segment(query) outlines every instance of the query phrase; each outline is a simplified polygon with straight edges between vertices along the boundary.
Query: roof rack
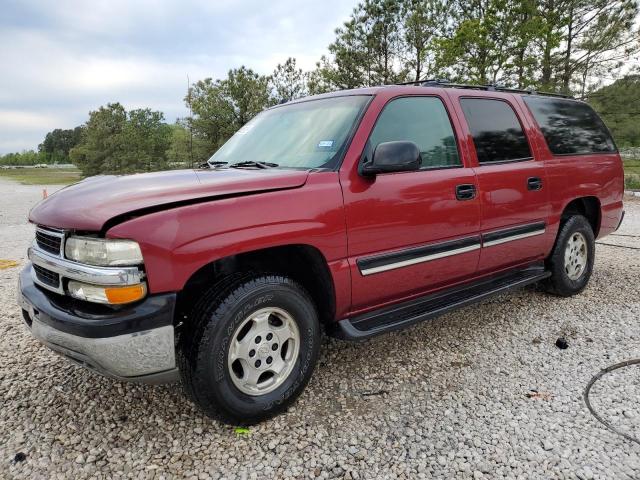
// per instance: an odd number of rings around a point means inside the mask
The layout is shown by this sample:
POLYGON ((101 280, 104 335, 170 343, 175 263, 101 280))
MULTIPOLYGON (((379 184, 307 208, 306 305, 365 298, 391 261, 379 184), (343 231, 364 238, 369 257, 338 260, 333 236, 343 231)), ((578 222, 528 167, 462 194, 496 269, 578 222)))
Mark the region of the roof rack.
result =
POLYGON ((426 87, 456 88, 461 89, 465 89, 502 92, 524 94, 549 96, 563 98, 574 98, 570 95, 550 92, 542 92, 531 89, 517 89, 504 87, 494 84, 478 85, 453 83, 448 80, 435 78, 433 79, 423 79, 414 81, 398 83, 395 85, 410 85, 426 87))

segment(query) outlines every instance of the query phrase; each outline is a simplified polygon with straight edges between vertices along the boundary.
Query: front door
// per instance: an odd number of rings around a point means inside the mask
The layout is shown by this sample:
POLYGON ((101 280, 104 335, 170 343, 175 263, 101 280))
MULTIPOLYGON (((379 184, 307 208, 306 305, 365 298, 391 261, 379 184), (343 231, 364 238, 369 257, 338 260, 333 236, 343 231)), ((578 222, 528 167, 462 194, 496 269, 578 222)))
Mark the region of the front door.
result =
POLYGON ((507 268, 541 258, 547 249, 547 221, 549 210, 547 179, 545 167, 542 161, 536 159, 526 133, 525 117, 517 113, 518 105, 505 94, 505 98, 487 98, 459 97, 459 104, 472 140, 470 150, 475 151, 482 215, 481 226, 483 241, 478 273, 482 274, 507 268))
POLYGON ((412 141, 420 148, 423 166, 419 171, 383 174, 370 179, 359 175, 355 167, 341 172, 347 228, 349 261, 352 277, 352 306, 354 311, 362 311, 461 281, 475 273, 479 257, 480 241, 479 233, 480 213, 476 179, 473 169, 464 166, 447 109, 441 98, 436 96, 410 96, 391 99, 383 109, 368 140, 363 157, 370 155, 378 144, 391 141, 412 141))

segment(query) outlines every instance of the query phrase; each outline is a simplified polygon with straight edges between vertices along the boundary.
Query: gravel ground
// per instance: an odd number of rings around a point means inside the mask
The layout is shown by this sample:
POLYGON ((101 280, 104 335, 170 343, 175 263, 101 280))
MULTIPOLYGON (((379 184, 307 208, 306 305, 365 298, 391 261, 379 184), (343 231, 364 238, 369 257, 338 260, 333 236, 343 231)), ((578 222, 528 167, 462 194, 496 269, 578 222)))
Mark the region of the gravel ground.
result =
MULTIPOLYGON (((611 364, 640 357, 640 250, 598 244, 595 274, 586 292, 572 299, 555 298, 531 288, 470 307, 402 332, 386 335, 358 345, 325 339, 321 361, 307 390, 289 412, 242 433, 204 417, 183 398, 179 385, 152 387, 118 383, 71 365, 34 341, 24 327, 13 297, 19 268, 0 270, 0 440, 0 478, 374 478, 640 478, 640 446, 608 430, 589 413, 581 394, 592 376, 611 364), (562 350, 554 345, 560 335, 567 339, 569 348, 562 350)), ((606 375, 592 387, 591 403, 605 419, 627 433, 640 435, 640 366, 634 365, 606 375)), ((32 237, 32 228, 24 223, 28 208, 41 197, 41 187, 26 187, 0 181, 0 259, 24 260, 24 252, 32 237)), ((601 240, 610 244, 640 247, 640 201, 628 200, 626 221, 619 233, 601 240)))

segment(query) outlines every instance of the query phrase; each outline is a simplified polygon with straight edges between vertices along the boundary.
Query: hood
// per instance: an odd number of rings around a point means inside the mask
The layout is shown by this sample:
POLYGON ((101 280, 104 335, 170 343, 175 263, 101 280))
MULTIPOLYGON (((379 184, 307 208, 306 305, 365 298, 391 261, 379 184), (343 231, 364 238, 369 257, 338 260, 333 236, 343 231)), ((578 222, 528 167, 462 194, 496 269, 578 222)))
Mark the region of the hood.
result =
POLYGON ((208 201, 220 197, 294 188, 304 185, 308 175, 307 171, 277 169, 254 170, 250 169, 212 169, 210 170, 178 170, 120 176, 99 176, 90 178, 59 190, 33 207, 29 215, 29 220, 34 223, 55 228, 94 231, 100 231, 108 220, 118 216, 146 209, 171 205, 176 203, 208 201))

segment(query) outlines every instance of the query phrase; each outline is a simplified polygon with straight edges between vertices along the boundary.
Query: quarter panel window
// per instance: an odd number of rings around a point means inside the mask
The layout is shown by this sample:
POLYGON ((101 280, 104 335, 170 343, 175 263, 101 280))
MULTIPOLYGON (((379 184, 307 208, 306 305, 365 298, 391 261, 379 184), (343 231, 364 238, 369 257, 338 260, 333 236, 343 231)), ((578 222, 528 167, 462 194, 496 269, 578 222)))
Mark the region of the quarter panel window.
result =
POLYGON ((616 151, 615 145, 605 125, 593 109, 587 104, 573 100, 553 98, 533 97, 524 97, 525 102, 531 111, 541 130, 549 148, 552 153, 558 155, 598 153, 607 153, 616 151))
POLYGON ((487 163, 527 159, 532 158, 530 148, 521 125, 512 107, 506 102, 501 100, 470 98, 462 98, 460 102, 466 120, 471 132, 476 150, 479 163, 487 163))
POLYGON ((391 141, 410 141, 415 143, 421 152, 422 160, 422 168, 431 168, 461 166, 461 163, 454 134, 447 112, 441 100, 435 97, 406 97, 393 100, 387 104, 381 114, 369 139, 369 147, 372 152, 378 144, 391 141))

